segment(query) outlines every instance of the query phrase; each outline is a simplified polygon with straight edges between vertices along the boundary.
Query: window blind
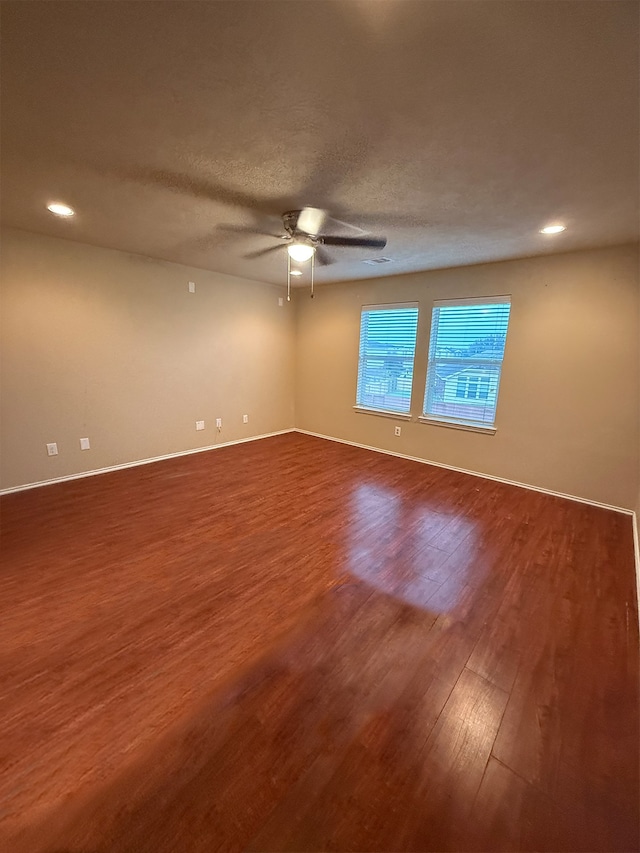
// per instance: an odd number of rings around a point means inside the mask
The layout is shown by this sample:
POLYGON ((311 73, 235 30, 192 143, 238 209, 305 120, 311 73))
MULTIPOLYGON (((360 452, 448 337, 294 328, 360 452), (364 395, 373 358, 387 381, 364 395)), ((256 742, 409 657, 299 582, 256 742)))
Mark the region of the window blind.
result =
POLYGON ((510 296, 475 299, 436 301, 433 308, 423 416, 439 420, 484 427, 494 426, 505 345, 510 313, 510 296))
POLYGON ((356 404, 367 409, 396 413, 408 413, 410 409, 418 315, 418 308, 416 304, 364 306, 362 310, 356 404))

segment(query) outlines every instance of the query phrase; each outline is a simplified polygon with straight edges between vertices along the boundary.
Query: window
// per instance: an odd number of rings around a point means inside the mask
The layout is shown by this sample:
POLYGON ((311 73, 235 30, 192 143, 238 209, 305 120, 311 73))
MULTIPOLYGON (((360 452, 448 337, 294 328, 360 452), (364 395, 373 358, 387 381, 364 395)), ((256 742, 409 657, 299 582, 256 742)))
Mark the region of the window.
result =
POLYGON ((490 389, 490 381, 488 377, 479 375, 467 375, 463 374, 458 376, 456 388, 456 397, 464 399, 483 399, 487 401, 490 389))
POLYGON ((486 297, 479 299, 447 300, 435 302, 433 308, 423 417, 433 420, 477 427, 490 428, 494 426, 501 371, 510 312, 510 297, 486 297))
POLYGON ((409 413, 410 409, 418 315, 418 307, 414 304, 365 306, 362 310, 356 405, 369 410, 392 413, 409 413))

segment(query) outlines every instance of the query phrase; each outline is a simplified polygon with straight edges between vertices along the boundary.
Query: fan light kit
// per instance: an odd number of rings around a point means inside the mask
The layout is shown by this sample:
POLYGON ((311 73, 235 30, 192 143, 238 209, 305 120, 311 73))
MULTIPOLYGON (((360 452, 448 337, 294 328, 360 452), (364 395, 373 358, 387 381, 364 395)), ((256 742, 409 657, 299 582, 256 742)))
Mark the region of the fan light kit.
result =
POLYGON ((47 209, 53 214, 60 217, 72 217, 76 212, 69 206, 63 203, 57 202, 53 202, 47 205, 47 209))
POLYGON ((545 234, 557 234, 562 232, 566 230, 566 226, 559 224, 550 225, 545 227, 540 230, 540 233, 545 234))
POLYGON ((310 259, 315 254, 315 247, 309 242, 294 242, 287 245, 287 250, 290 257, 297 262, 304 262, 310 259))
POLYGON ((297 269, 293 269, 289 271, 290 276, 294 276, 297 277, 302 276, 302 271, 297 269))

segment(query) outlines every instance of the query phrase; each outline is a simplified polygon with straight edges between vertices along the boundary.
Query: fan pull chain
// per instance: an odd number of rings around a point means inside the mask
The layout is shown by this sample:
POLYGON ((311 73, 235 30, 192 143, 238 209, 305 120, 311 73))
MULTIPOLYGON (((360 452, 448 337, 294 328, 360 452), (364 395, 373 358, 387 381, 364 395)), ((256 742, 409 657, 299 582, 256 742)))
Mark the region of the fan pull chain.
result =
POLYGON ((287 252, 287 301, 290 302, 291 300, 291 258, 287 252))
POLYGON ((314 298, 314 280, 315 258, 315 250, 311 257, 311 298, 314 298))

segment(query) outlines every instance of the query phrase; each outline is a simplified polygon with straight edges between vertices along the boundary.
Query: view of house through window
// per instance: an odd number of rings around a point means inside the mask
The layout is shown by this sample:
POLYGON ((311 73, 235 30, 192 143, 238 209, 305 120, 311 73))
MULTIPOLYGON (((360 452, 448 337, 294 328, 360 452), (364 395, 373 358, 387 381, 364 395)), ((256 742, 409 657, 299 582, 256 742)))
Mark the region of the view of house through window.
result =
POLYGON ((358 375, 356 405, 370 410, 394 413, 409 413, 410 409, 418 315, 418 308, 416 304, 366 306, 362 308, 358 375))
POLYGON ((425 417, 464 424, 489 427, 494 426, 501 370, 510 312, 510 297, 502 297, 440 301, 433 304, 424 412, 425 417))
POLYGON ((490 381, 488 377, 477 375, 463 375, 459 376, 457 382, 456 397, 464 399, 480 399, 487 400, 490 388, 490 381))

